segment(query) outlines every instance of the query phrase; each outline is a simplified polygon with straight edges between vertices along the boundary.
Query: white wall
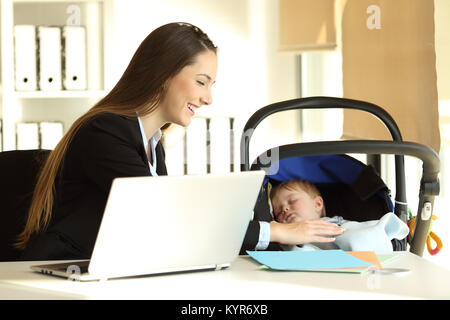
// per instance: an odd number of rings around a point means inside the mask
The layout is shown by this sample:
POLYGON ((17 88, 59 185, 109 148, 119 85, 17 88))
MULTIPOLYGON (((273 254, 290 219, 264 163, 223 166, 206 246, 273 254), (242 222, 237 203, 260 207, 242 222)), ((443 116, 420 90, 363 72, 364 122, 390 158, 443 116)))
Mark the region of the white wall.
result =
MULTIPOLYGON (((439 98, 439 100, 443 100, 450 101, 450 59, 448 58, 450 54, 450 36, 448 31, 450 27, 450 1, 446 0, 435 0, 435 41, 436 55, 437 83, 439 98)), ((446 114, 450 114, 449 110, 446 114)))
MULTIPOLYGON (((278 54, 277 50, 278 36, 278 0, 198 0, 194 1, 180 0, 115 0, 114 5, 114 30, 112 39, 114 50, 114 63, 112 72, 113 84, 118 80, 141 41, 153 30, 159 26, 169 22, 182 21, 193 23, 205 31, 219 48, 219 67, 216 84, 213 90, 213 104, 207 107, 210 113, 218 115, 232 115, 240 118, 243 123, 258 109, 270 103, 298 97, 298 70, 295 56, 278 54)), ((251 155, 255 155, 274 145, 290 142, 299 138, 299 113, 286 112, 285 114, 275 115, 272 121, 263 121, 256 131, 252 140, 251 155)))
POLYGON ((440 180, 441 186, 440 196, 435 199, 434 213, 438 218, 433 227, 433 231, 440 237, 443 242, 443 250, 437 255, 432 257, 431 260, 444 266, 450 270, 450 252, 448 244, 450 241, 450 237, 447 230, 450 224, 450 217, 447 212, 450 204, 450 170, 448 169, 450 165, 450 62, 449 58, 450 54, 450 36, 449 32, 450 26, 450 1, 446 0, 435 0, 435 40, 436 60, 437 82, 439 105, 441 144, 440 154, 441 166, 440 180))
MULTIPOLYGON (((343 97, 342 78, 342 57, 340 51, 310 52, 302 54, 302 97, 320 96, 343 97)), ((309 141, 339 140, 342 135, 343 113, 343 109, 324 109, 320 110, 303 110, 302 126, 303 128, 302 141, 309 141)))

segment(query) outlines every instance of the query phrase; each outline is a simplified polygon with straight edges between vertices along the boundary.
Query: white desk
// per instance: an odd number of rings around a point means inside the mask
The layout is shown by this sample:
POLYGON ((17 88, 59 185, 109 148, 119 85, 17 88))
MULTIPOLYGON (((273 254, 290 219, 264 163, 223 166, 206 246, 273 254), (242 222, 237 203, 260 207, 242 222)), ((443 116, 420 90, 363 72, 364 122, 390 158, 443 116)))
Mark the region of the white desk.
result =
POLYGON ((229 269, 218 271, 207 271, 159 276, 150 276, 111 280, 99 282, 76 282, 32 272, 29 267, 37 262, 0 262, 0 299, 162 299, 213 300, 217 299, 232 300, 250 299, 254 300, 263 299, 287 300, 294 299, 422 299, 450 299, 450 272, 426 260, 407 252, 399 252, 397 258, 389 263, 388 267, 408 268, 412 271, 408 273, 391 275, 319 273, 297 272, 282 272, 261 270, 260 265, 247 256, 241 256, 234 261, 229 269))

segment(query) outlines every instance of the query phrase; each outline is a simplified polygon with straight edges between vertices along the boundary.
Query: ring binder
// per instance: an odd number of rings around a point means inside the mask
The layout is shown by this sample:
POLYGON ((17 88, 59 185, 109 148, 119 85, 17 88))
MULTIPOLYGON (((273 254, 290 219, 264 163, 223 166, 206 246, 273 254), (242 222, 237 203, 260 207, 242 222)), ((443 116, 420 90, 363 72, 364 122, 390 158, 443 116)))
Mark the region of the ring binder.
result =
POLYGON ((62 29, 62 38, 63 48, 62 52, 63 70, 63 81, 64 89, 69 90, 85 90, 87 86, 86 79, 86 31, 84 27, 80 26, 64 26, 62 29))
POLYGON ((62 89, 61 76, 61 27, 55 27, 37 26, 38 33, 39 47, 39 86, 42 91, 49 91, 60 90, 62 89))
POLYGON ((32 91, 37 90, 37 79, 36 56, 36 28, 32 25, 16 25, 14 28, 14 47, 15 69, 15 89, 18 91, 32 91))
POLYGON ((40 147, 41 149, 52 150, 54 149, 61 139, 63 135, 63 123, 55 121, 56 122, 39 122, 40 147))
POLYGON ((16 124, 16 149, 18 150, 39 149, 39 136, 38 123, 32 122, 21 122, 16 124))

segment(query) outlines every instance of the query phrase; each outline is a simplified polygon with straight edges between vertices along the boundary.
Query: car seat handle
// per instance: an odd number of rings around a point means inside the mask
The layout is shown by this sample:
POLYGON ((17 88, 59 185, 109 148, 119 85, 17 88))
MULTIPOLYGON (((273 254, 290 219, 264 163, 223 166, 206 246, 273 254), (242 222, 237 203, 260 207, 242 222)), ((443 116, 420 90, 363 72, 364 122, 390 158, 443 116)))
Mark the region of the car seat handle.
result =
POLYGON ((402 141, 402 137, 399 128, 393 118, 382 108, 374 104, 368 102, 357 100, 342 98, 318 96, 314 97, 301 98, 283 101, 271 104, 256 111, 248 120, 244 128, 244 134, 248 130, 254 130, 261 121, 272 114, 283 111, 302 109, 351 109, 363 111, 370 113, 380 119, 388 129, 394 141, 402 141))

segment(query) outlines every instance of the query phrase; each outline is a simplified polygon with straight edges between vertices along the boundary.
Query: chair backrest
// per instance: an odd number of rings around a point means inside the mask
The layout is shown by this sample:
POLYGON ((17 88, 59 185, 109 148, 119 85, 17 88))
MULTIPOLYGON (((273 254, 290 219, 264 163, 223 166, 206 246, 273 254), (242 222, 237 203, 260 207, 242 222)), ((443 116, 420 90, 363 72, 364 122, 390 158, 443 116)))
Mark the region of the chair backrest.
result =
POLYGON ((20 256, 20 252, 13 247, 17 235, 22 231, 24 227, 34 188, 36 183, 37 175, 50 152, 49 150, 18 150, 10 151, 0 152, 0 237, 0 261, 13 261, 18 260, 20 256))

